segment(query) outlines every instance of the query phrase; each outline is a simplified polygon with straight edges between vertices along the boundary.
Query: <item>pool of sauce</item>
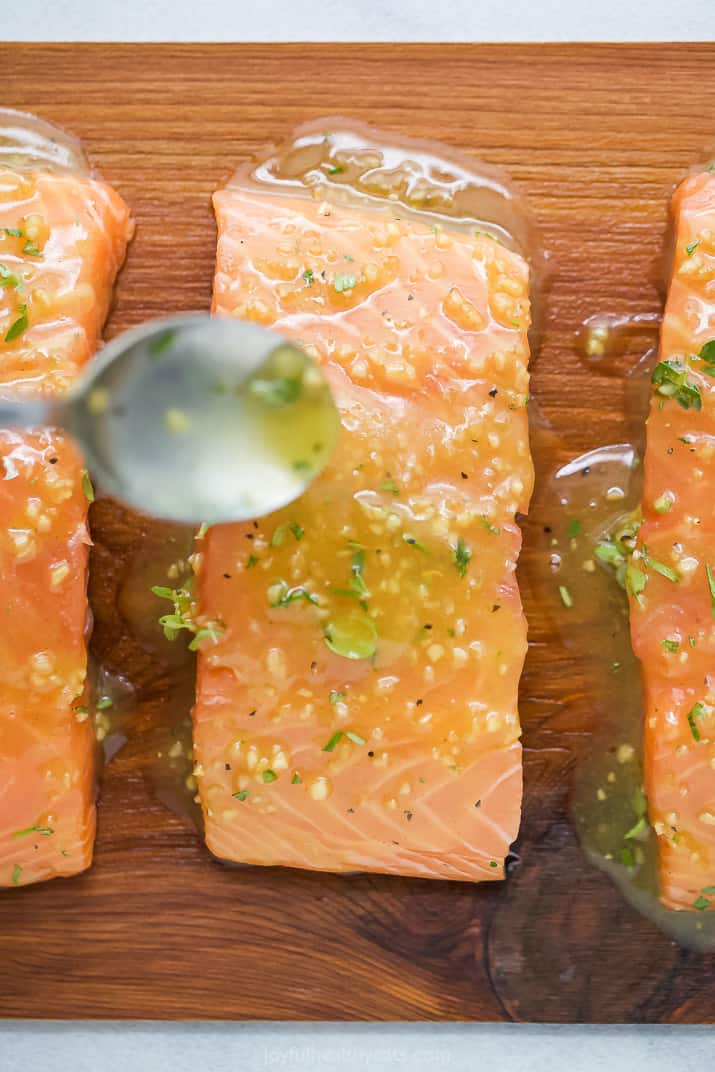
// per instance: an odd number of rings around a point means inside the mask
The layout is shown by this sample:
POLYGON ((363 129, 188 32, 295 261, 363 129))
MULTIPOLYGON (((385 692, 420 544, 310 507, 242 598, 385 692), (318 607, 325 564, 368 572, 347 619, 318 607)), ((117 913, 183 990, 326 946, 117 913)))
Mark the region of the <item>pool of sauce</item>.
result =
MULTIPOLYGON (((650 374, 655 364, 659 315, 647 314, 628 318, 608 314, 588 318, 575 341, 582 361, 589 370, 623 379, 627 439, 618 443, 600 446, 562 466, 543 483, 541 492, 549 524, 538 535, 540 551, 534 584, 539 598, 545 601, 565 646, 576 653, 585 671, 586 718, 591 730, 586 750, 577 763, 571 799, 571 816, 585 854, 593 864, 608 874, 627 901, 683 946, 701 951, 715 950, 715 915, 665 909, 659 902, 656 838, 648 822, 647 802, 643 786, 643 703, 639 664, 631 648, 627 598, 612 569, 598 560, 594 548, 637 514, 641 498, 645 426, 651 389, 650 374)), ((533 449, 538 463, 538 445, 533 449)))

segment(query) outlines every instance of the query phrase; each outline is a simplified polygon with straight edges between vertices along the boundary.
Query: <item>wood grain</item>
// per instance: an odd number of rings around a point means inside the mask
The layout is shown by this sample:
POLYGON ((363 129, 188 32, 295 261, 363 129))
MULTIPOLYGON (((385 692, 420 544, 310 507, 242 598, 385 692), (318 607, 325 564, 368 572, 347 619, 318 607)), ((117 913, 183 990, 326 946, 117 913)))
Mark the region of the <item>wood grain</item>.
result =
MULTIPOLYGON (((175 714, 178 670, 133 633, 115 600, 130 562, 146 535, 136 520, 104 502, 93 509, 95 649, 134 679, 142 704, 126 747, 106 769, 101 795, 96 864, 86 876, 0 895, 0 1015, 33 1017, 420 1019, 712 1022, 715 999, 714 959, 682 951, 627 906, 607 880, 582 858, 567 818, 569 785, 578 751, 588 746, 591 714, 581 665, 560 643, 539 596, 534 570, 535 534, 545 521, 538 491, 520 568, 532 642, 523 684, 526 797, 517 861, 506 887, 225 868, 211 860, 195 831, 156 799, 147 777, 153 726, 175 714)), ((660 307, 656 272, 673 184, 714 142, 715 47, 710 45, 560 46, 321 45, 207 46, 13 45, 0 46, 4 104, 38 113, 80 135, 93 160, 131 205, 139 227, 120 284, 108 335, 157 314, 209 306, 215 239, 209 196, 238 162, 307 119, 340 112, 412 136, 440 138, 507 168, 529 199, 549 254, 551 274, 543 341, 532 372, 535 405, 554 435, 539 438, 536 462, 542 474, 556 461, 623 435, 623 389, 619 381, 588 374, 575 358, 574 337, 582 317, 597 311, 650 312, 660 307)))

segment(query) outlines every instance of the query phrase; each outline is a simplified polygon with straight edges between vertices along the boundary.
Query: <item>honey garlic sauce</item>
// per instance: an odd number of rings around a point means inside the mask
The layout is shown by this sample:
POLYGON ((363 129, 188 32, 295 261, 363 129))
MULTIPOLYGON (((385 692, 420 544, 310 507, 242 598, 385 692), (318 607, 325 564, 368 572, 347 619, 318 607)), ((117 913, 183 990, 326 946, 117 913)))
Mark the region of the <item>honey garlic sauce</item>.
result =
POLYGON ((579 756, 571 799, 571 815, 584 851, 591 862, 608 874, 631 905, 684 946, 706 952, 715 949, 715 920, 712 914, 667 910, 659 901, 656 838, 649 824, 643 784, 643 702, 639 664, 631 648, 627 597, 612 569, 596 556, 596 547, 627 525, 640 509, 645 425, 650 396, 650 376, 657 359, 654 346, 643 352, 638 343, 654 342, 660 317, 651 313, 628 318, 604 314, 587 319, 577 337, 577 348, 586 368, 624 379, 626 441, 598 447, 562 466, 537 491, 539 510, 550 522, 538 535, 540 551, 532 580, 538 598, 542 599, 566 647, 577 653, 584 672, 581 699, 584 723, 592 730, 585 751, 579 756))

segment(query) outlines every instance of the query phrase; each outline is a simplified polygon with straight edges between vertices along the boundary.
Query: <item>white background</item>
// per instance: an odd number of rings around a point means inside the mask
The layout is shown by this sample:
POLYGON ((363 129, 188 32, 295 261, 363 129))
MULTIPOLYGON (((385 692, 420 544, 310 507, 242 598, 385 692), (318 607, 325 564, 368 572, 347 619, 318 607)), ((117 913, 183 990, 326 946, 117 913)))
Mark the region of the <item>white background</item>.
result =
POLYGON ((484 41, 713 40, 715 33, 715 0, 203 0, 18 0, 0 0, 0 39, 9 40, 231 41, 344 40, 484 41))
MULTIPOLYGON (((696 1072, 712 1064, 715 1029, 582 1028, 560 1029, 503 1026, 353 1025, 330 1026, 224 1025, 81 1025, 7 1024, 0 1027, 0 1072, 65 1072, 123 1072, 132 1067, 143 1072, 201 1070, 205 1072, 251 1072, 262 1069, 350 1072, 354 1069, 463 1072, 479 1067, 508 1072, 696 1072)), ((715 36, 715 0, 455 0, 239 0, 19 0, 0 0, 0 37, 6 41, 37 40, 196 41, 384 40, 441 41, 602 41, 713 40, 715 36)))

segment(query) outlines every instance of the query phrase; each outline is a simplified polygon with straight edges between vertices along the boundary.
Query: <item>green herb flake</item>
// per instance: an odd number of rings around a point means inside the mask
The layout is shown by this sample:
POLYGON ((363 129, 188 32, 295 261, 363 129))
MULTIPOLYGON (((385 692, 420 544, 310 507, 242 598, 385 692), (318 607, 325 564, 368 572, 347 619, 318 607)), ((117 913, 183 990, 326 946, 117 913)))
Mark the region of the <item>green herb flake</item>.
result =
POLYGON ((498 866, 498 862, 496 861, 490 861, 489 865, 491 869, 492 868, 497 868, 498 866))
POLYGON ((665 492, 653 502, 653 508, 655 512, 661 515, 668 513, 672 506, 674 501, 672 496, 669 492, 665 492))
POLYGON ((302 784, 302 778, 296 771, 292 776, 291 780, 291 784, 295 785, 298 784, 302 784))
POLYGON ((262 780, 264 784, 269 784, 277 780, 278 776, 272 769, 267 769, 262 772, 262 780))
POLYGON ((711 612, 713 617, 715 617, 715 577, 712 566, 708 563, 706 563, 706 573, 711 601, 711 612))
POLYGON ((287 534, 291 533, 294 537, 296 541, 300 541, 304 534, 304 530, 296 521, 279 525, 275 530, 271 539, 271 546, 277 547, 283 544, 287 534))
POLYGON ((640 596, 646 586, 647 578, 646 574, 634 565, 630 564, 626 567, 625 578, 625 583, 626 591, 636 599, 640 596))
POLYGON ((343 173, 345 169, 342 165, 331 165, 327 169, 327 174, 332 175, 343 173))
POLYGON ((692 256, 695 250, 700 244, 700 239, 698 239, 686 246, 686 252, 688 257, 692 256))
POLYGON ((454 560, 455 566, 460 577, 465 578, 469 564, 472 557, 472 552, 460 536, 454 550, 454 560))
POLYGON ((336 619, 328 624, 324 632, 324 641, 327 647, 336 655, 353 660, 371 659, 376 653, 377 647, 377 630, 373 621, 367 614, 356 613, 336 619))
POLYGON ((399 495, 399 488, 394 480, 388 480, 381 483, 380 486, 381 490, 387 491, 394 495, 399 495))
POLYGON ((708 886, 702 888, 701 893, 708 895, 715 895, 715 886, 708 886))
POLYGON ((347 695, 344 692, 333 689, 329 695, 329 702, 334 705, 344 701, 347 695))
POLYGON ((595 556, 601 561, 609 565, 616 566, 622 565, 625 561, 625 557, 615 543, 609 541, 597 545, 595 549, 595 556))
POLYGON ((18 838, 35 833, 45 837, 51 836, 54 832, 54 829, 50 827, 43 827, 37 824, 13 833, 12 838, 18 838))
POLYGON ((259 560, 258 556, 254 554, 250 554, 247 560, 245 569, 252 569, 258 564, 259 560))
POLYGON ((209 640, 216 645, 224 631, 224 627, 216 622, 212 622, 207 625, 197 629, 193 638, 188 646, 190 651, 196 651, 200 650, 202 641, 209 640))
POLYGON ((698 355, 701 360, 708 362, 715 362, 715 338, 705 343, 701 348, 698 355))
POLYGON ((493 525, 486 516, 481 516, 480 521, 484 528, 490 533, 494 535, 499 535, 501 531, 500 527, 493 525))
POLYGON ((22 253, 31 256, 37 257, 41 256, 41 251, 32 241, 28 240, 25 244, 22 249, 22 253))
POLYGON ((644 563, 648 569, 651 569, 666 579, 674 583, 678 583, 681 578, 679 573, 674 569, 661 562, 644 554, 644 563))
POLYGON ((648 825, 644 816, 641 816, 637 821, 624 835, 624 839, 637 839, 648 829, 648 825))
POLYGON ((573 608, 573 600, 569 590, 566 586, 562 585, 559 588, 559 592, 562 602, 566 608, 573 608))
POLYGON ((677 653, 679 650, 679 641, 675 640, 667 639, 661 640, 661 647, 665 650, 671 653, 677 653))
POLYGON ((21 288, 22 284, 18 276, 13 273, 5 265, 0 263, 0 289, 11 287, 17 289, 21 288))
POLYGON ((710 902, 707 898, 702 896, 698 896, 698 898, 693 902, 693 906, 696 910, 701 911, 705 910, 710 906, 710 902))
POLYGON ((621 863, 628 868, 634 867, 635 863, 633 853, 629 847, 623 847, 619 854, 621 863))
POLYGON ((87 470, 83 470, 81 480, 82 486, 82 490, 86 499, 89 503, 93 503, 95 500, 95 491, 89 474, 87 470))
POLYGON ((248 391, 252 397, 270 407, 278 407, 290 404, 296 401, 302 392, 302 378, 289 376, 270 379, 254 378, 249 382, 248 391))
POLYGON ((358 745, 362 746, 366 744, 366 739, 361 736, 353 731, 348 731, 344 734, 349 740, 358 745))
POLYGON ((687 379, 688 371, 678 360, 668 359, 658 363, 653 371, 651 379, 658 395, 666 399, 673 399, 684 409, 694 409, 699 411, 702 407, 702 400, 698 386, 687 379))
POLYGON ((98 698, 95 706, 98 711, 108 710, 113 707, 113 702, 111 698, 107 696, 102 696, 98 698))
POLYGON ((352 290, 356 284, 356 276, 352 273, 336 273, 333 285, 336 292, 341 293, 352 290))
POLYGON ((318 605, 318 598, 303 585, 299 585, 290 587, 283 579, 275 584, 270 586, 268 590, 268 597, 269 605, 274 608, 284 608, 298 601, 304 601, 314 605, 318 605))
POLYGON ((28 327, 29 323, 27 312, 27 306, 21 303, 17 309, 18 316, 8 329, 5 335, 5 341, 10 343, 23 334, 28 327))
MULTIPOLYGON (((168 329, 163 331, 154 338, 149 345, 149 352, 152 357, 156 358, 168 350, 172 345, 176 337, 176 331, 173 329, 168 329)), ((218 387, 223 385, 215 385, 214 391, 218 387)), ((215 393, 224 393, 219 390, 215 393)))
POLYGON ((697 742, 701 741, 701 736, 696 720, 705 716, 707 714, 705 704, 699 701, 695 703, 686 716, 691 732, 693 739, 697 742))
POLYGON ((234 798, 240 801, 245 801, 249 795, 250 790, 244 789, 232 794, 234 798))
POLYGON ((314 272, 310 269, 305 269, 302 274, 302 277, 307 287, 308 286, 312 286, 314 282, 314 272))
POLYGON ((12 871, 12 883, 18 886, 22 870, 19 864, 15 864, 12 871))
POLYGON ((4 234, 10 237, 16 237, 18 238, 23 237, 24 232, 18 228, 3 227, 1 230, 5 233, 4 234))
POLYGON ((343 737, 343 732, 338 729, 330 738, 327 743, 323 746, 322 751, 327 752, 332 752, 343 737))
POLYGON ((292 468, 298 472, 302 472, 307 471, 311 469, 311 464, 307 461, 302 459, 298 459, 292 462, 292 468))
POLYGON ((583 533, 583 523, 578 519, 571 519, 568 524, 567 532, 568 538, 575 538, 583 533))

